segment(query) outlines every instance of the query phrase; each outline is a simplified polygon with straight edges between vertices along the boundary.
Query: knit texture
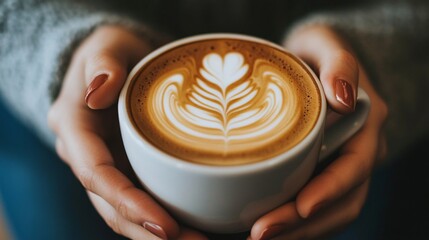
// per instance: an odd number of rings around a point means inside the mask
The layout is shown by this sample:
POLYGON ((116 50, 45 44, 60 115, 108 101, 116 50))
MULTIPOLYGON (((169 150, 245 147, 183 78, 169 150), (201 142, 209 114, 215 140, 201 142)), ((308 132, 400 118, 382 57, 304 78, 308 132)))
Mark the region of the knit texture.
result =
POLYGON ((100 10, 91 5, 87 5, 79 1, 45 1, 39 0, 25 1, 8 0, 0 4, 0 94, 15 114, 31 128, 35 130, 37 135, 49 145, 53 146, 55 138, 52 132, 47 125, 47 114, 49 109, 59 92, 62 81, 74 50, 79 44, 84 39, 98 26, 106 24, 116 24, 132 29, 156 42, 161 37, 146 26, 131 19, 111 12, 107 10, 100 10))
POLYGON ((321 24, 330 26, 335 29, 345 37, 348 43, 352 45, 375 87, 389 107, 389 115, 385 130, 387 138, 389 151, 389 158, 403 151, 408 147, 428 134, 429 128, 429 109, 426 105, 429 88, 429 49, 427 45, 429 41, 429 35, 427 30, 429 25, 429 4, 418 3, 412 6, 409 2, 397 2, 379 3, 352 10, 323 12, 313 14, 295 24, 286 35, 308 25, 321 24))
POLYGON ((390 113, 387 131, 391 150, 395 152, 407 146, 428 132, 429 110, 424 104, 429 85, 429 57, 427 44, 429 40, 428 25, 428 1, 412 1, 415 5, 407 4, 408 1, 387 1, 388 4, 379 3, 368 5, 361 1, 352 2, 336 1, 328 1, 330 5, 320 3, 316 1, 268 1, 184 0, 178 1, 141 0, 107 1, 89 0, 1 0, 0 5, 0 95, 19 118, 33 128, 44 141, 53 147, 54 136, 47 125, 47 112, 59 91, 63 77, 75 48, 98 26, 105 24, 119 24, 141 32, 148 38, 155 38, 156 33, 147 27, 143 22, 156 26, 157 30, 181 37, 200 33, 217 31, 246 33, 276 41, 280 40, 281 33, 305 24, 326 24, 332 26, 348 39, 368 71, 378 90, 389 105, 390 113), (334 11, 325 11, 329 7, 333 7, 334 11))

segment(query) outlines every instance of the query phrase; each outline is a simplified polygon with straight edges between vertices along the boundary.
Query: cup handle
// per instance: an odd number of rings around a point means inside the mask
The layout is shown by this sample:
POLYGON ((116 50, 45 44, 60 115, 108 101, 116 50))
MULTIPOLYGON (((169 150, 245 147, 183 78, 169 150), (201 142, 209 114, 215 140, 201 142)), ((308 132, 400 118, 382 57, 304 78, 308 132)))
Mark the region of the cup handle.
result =
POLYGON ((345 142, 357 132, 363 125, 367 119, 370 108, 370 100, 368 95, 363 89, 359 87, 357 101, 355 111, 352 113, 343 117, 337 122, 327 129, 325 131, 321 149, 319 156, 319 162, 324 160, 337 149, 345 142))

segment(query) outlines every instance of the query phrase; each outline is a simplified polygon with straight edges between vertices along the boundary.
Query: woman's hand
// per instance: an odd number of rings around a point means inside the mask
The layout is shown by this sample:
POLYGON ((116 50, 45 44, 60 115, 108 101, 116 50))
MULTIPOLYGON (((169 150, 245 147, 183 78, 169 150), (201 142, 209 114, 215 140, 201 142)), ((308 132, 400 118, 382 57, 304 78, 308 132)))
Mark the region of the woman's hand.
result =
POLYGON ((79 47, 74 54, 65 77, 60 94, 50 110, 48 118, 51 127, 57 135, 56 146, 57 153, 70 167, 87 191, 95 207, 106 222, 114 231, 129 238, 134 239, 185 239, 191 235, 195 239, 204 238, 191 230, 180 230, 175 220, 146 193, 136 186, 137 182, 126 157, 119 131, 116 103, 121 89, 131 68, 151 50, 149 44, 143 39, 126 29, 111 25, 97 28, 79 47))
POLYGON ((385 144, 381 129, 387 117, 387 106, 374 90, 364 70, 348 47, 334 31, 324 26, 306 26, 294 32, 285 40, 284 45, 288 50, 299 56, 310 65, 319 77, 324 88, 329 105, 337 113, 346 114, 354 111, 358 84, 367 92, 371 100, 371 109, 367 121, 359 132, 357 133, 341 147, 338 157, 319 174, 312 179, 297 195, 296 201, 287 203, 261 217, 252 227, 250 239, 319 239, 341 229, 357 218, 365 201, 372 171, 377 161, 385 156, 385 144))

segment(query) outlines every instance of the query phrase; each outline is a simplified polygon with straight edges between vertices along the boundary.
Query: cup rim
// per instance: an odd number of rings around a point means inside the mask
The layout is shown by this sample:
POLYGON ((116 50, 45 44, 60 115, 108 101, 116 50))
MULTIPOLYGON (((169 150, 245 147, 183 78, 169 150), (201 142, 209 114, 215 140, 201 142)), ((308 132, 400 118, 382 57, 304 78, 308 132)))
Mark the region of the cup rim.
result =
POLYGON ((153 154, 160 156, 158 160, 166 164, 189 171, 199 173, 220 175, 241 174, 273 168, 285 162, 287 162, 295 156, 300 154, 316 139, 323 129, 325 120, 327 104, 322 85, 319 79, 312 69, 301 59, 283 47, 270 41, 257 37, 243 34, 231 33, 206 33, 182 38, 169 43, 154 50, 143 58, 132 68, 120 93, 118 104, 119 121, 122 121, 121 126, 125 123, 129 131, 133 135, 133 139, 138 141, 138 145, 144 145, 145 150, 151 150, 153 154), (144 65, 157 56, 171 49, 187 43, 212 39, 216 38, 245 40, 264 44, 286 53, 303 66, 312 77, 319 91, 320 103, 321 103, 319 115, 316 122, 310 131, 301 141, 291 148, 282 153, 270 158, 252 163, 220 166, 216 165, 208 165, 196 163, 184 160, 164 152, 152 144, 140 134, 134 125, 127 107, 127 97, 129 90, 129 86, 134 77, 144 65))

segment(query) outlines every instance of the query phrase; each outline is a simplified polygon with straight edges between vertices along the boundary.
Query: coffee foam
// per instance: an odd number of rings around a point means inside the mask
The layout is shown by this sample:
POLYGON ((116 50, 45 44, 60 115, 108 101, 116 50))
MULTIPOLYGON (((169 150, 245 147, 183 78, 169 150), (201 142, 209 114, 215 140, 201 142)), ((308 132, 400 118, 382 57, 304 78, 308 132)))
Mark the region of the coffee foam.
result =
POLYGON ((184 160, 211 165, 234 165, 260 161, 277 155, 292 147, 305 137, 315 124, 320 110, 320 97, 316 86, 305 68, 288 54, 264 45, 239 40, 223 39, 203 41, 187 45, 181 48, 172 49, 160 57, 153 60, 140 71, 133 80, 131 94, 129 95, 132 117, 142 136, 161 150, 184 160))

